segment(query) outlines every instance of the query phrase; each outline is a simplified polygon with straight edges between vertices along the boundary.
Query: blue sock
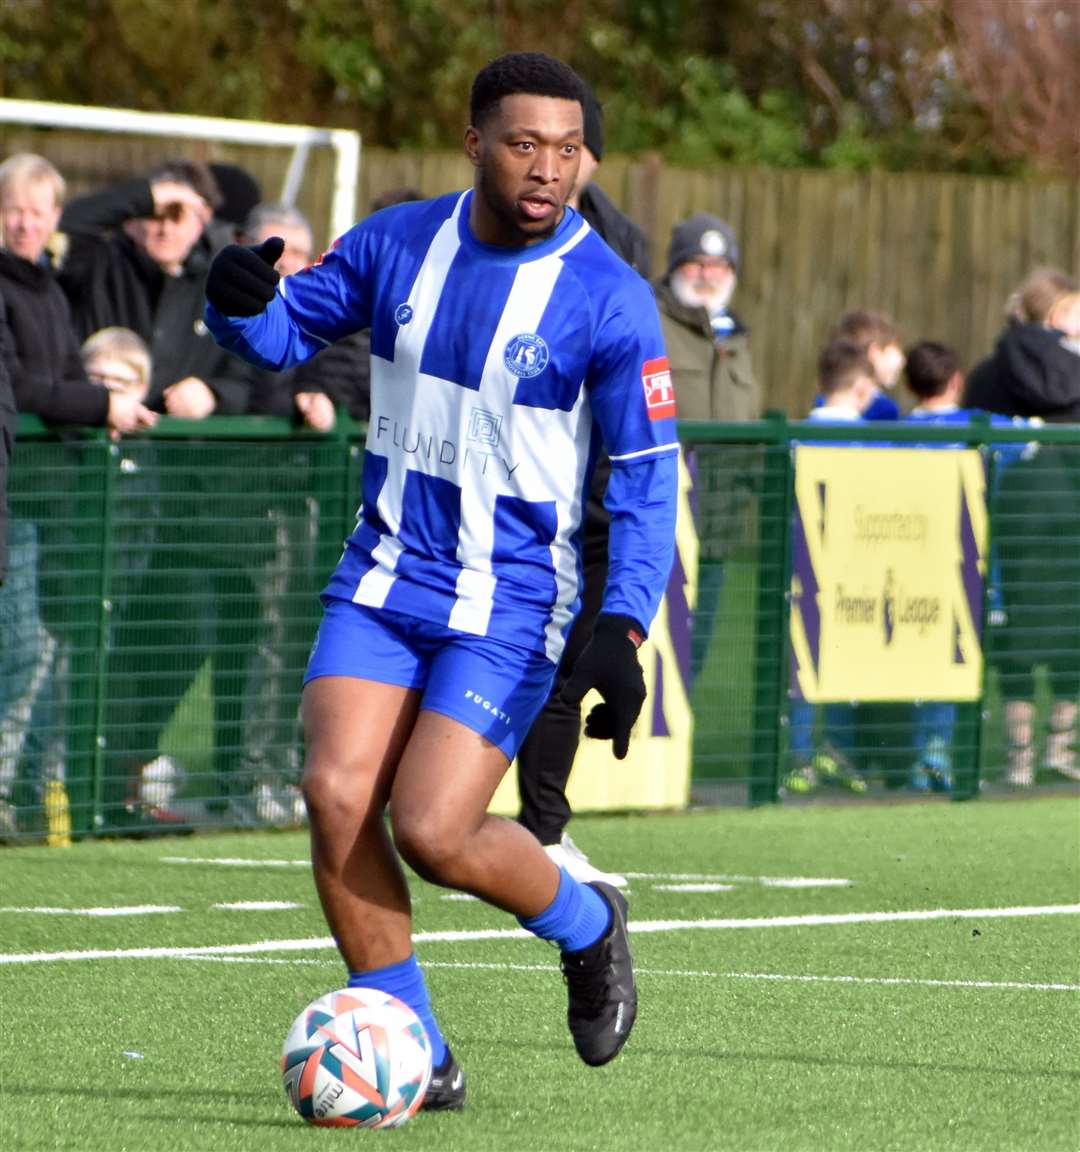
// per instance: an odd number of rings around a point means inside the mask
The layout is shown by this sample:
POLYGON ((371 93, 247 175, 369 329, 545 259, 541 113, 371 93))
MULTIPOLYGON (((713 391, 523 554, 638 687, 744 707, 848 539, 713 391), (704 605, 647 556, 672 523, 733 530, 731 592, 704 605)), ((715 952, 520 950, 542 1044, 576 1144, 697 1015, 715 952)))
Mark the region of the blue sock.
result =
POLYGON ((447 1046, 433 1014, 423 974, 414 954, 401 962, 365 972, 349 972, 348 987, 369 987, 391 994, 404 1002, 414 1011, 426 1030, 431 1046, 433 1067, 438 1067, 446 1058, 447 1046))
POLYGON ((554 900, 542 913, 530 918, 519 918, 519 923, 529 931, 543 939, 557 942, 563 951, 578 951, 596 942, 607 930, 611 922, 611 909, 596 890, 575 880, 564 870, 560 870, 560 883, 554 900))

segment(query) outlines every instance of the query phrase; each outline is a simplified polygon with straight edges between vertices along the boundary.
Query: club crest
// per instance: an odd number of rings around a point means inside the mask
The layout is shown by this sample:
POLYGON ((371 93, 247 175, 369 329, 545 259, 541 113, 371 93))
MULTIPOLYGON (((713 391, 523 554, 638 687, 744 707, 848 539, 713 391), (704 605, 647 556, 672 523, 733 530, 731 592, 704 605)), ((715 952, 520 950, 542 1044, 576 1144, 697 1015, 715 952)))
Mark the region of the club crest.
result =
POLYGON ((522 333, 513 337, 507 344, 504 351, 504 362, 509 371, 520 378, 531 378, 541 373, 549 362, 549 351, 546 343, 540 336, 532 333, 522 333))

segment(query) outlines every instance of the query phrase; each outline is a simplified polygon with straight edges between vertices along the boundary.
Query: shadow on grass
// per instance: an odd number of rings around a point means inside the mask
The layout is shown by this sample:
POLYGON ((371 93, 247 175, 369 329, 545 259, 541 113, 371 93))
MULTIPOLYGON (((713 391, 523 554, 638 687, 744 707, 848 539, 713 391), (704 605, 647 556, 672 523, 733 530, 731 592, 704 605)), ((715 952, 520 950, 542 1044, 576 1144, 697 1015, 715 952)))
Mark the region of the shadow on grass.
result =
MULTIPOLYGON (((672 1048, 631 1042, 618 1059, 618 1063, 631 1063, 639 1059, 662 1060, 675 1067, 678 1062, 708 1061, 712 1062, 778 1064, 800 1067, 849 1069, 857 1071, 883 1070, 985 1076, 1002 1076, 1029 1079, 1049 1078, 1069 1082, 1080 1082, 1080 1070, 1053 1069, 1048 1067, 922 1062, 917 1061, 857 1059, 794 1053, 753 1052, 695 1048, 672 1048)), ((487 1047, 509 1049, 527 1054, 544 1051, 567 1053, 567 1046, 560 1042, 531 1040, 527 1043, 486 1037, 483 1042, 487 1047)))
POLYGON ((100 1086, 46 1085, 36 1082, 32 1085, 21 1085, 5 1080, 2 1093, 6 1096, 43 1097, 53 1098, 57 1097, 126 1099, 135 1100, 174 1099, 198 1101, 210 1100, 220 1102, 266 1102, 274 1094, 267 1092, 244 1092, 202 1087, 188 1088, 119 1086, 115 1085, 100 1086))

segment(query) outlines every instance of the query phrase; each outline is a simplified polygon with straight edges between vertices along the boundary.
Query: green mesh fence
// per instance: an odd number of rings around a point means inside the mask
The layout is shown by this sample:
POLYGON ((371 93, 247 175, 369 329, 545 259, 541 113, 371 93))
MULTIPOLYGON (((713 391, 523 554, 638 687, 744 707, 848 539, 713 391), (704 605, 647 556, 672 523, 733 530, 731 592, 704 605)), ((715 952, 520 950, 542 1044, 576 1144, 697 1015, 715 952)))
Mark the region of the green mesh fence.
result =
MULTIPOLYGON (((300 823, 299 684, 321 611, 317 598, 356 516, 362 452, 359 428, 349 426, 331 438, 297 434, 283 421, 228 418, 199 423, 167 421, 149 437, 112 444, 99 433, 58 435, 23 417, 10 484, 10 573, 0 593, 0 838, 7 840, 300 823)), ((1080 670, 1080 429, 994 430, 859 429, 866 441, 973 444, 984 455, 991 542, 982 617, 985 664, 981 699, 973 702, 857 701, 799 711, 791 692, 793 440, 850 440, 852 433, 776 421, 741 426, 683 425, 700 551, 692 646, 693 798, 704 803, 806 802, 920 792, 963 798, 991 788, 1077 787, 1076 728, 1080 670), (929 743, 941 773, 915 771, 929 743)))

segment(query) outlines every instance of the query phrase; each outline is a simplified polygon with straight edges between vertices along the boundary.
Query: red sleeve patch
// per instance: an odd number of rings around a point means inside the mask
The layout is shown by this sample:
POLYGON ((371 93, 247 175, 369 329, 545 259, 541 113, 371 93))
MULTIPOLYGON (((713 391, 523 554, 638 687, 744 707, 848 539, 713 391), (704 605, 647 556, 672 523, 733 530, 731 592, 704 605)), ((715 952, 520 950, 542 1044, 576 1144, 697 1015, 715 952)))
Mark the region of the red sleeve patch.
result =
POLYGON ((651 421, 676 417, 675 397, 668 358, 665 356, 645 361, 642 368, 642 377, 648 416, 651 421))

